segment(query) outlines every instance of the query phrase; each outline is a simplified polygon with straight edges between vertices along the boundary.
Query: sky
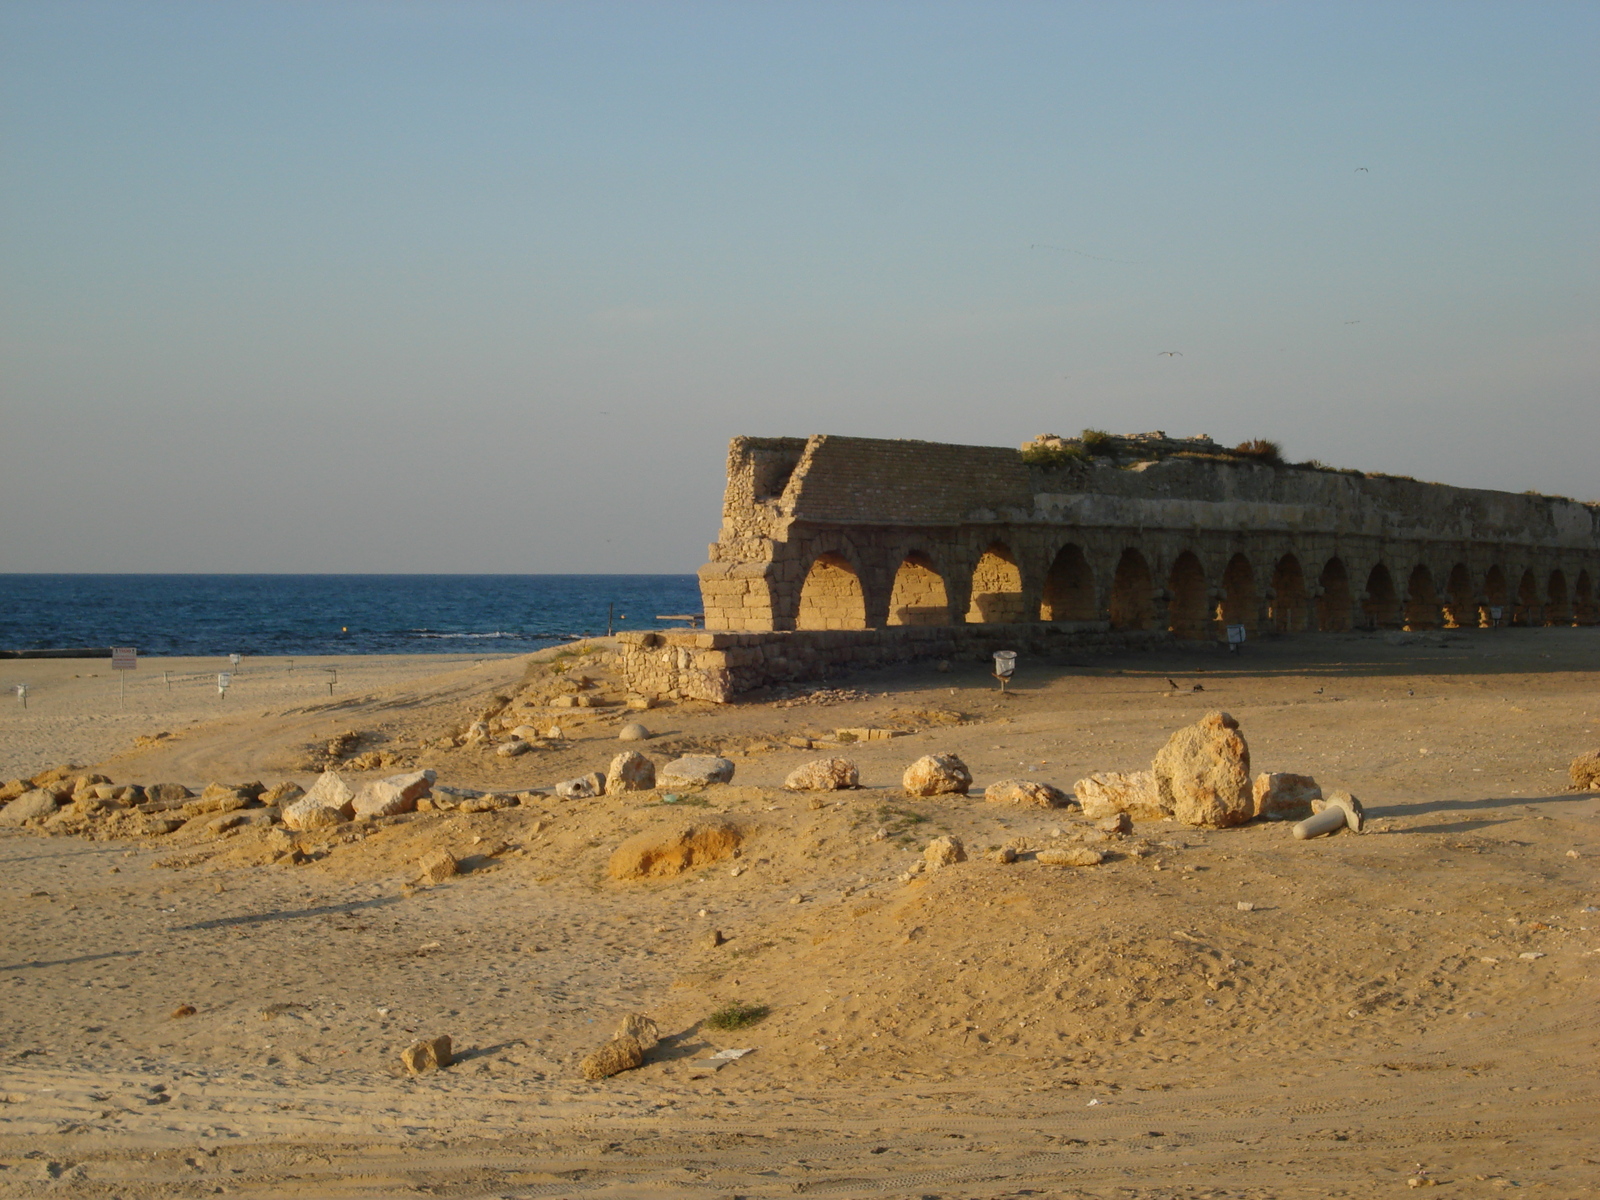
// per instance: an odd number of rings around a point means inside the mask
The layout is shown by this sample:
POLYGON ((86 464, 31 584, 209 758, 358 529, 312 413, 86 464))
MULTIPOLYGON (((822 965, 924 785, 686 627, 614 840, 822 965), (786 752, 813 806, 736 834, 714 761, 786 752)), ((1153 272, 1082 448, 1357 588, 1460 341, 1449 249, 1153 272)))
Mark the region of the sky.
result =
POLYGON ((693 572, 717 534, 728 438, 826 433, 1001 445, 1089 428, 1279 440, 1289 457, 1465 485, 1600 499, 1600 352, 1597 348, 1600 6, 1588 3, 1015 3, 196 2, 11 1, 0 6, 0 572, 693 572))

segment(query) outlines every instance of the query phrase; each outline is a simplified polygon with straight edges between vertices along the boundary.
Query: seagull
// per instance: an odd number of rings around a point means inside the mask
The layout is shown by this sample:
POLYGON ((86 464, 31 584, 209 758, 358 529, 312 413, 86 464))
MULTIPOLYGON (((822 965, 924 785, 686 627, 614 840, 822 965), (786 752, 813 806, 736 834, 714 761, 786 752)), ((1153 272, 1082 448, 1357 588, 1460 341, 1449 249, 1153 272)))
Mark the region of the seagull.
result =
POLYGON ((1356 172, 1365 172, 1370 173, 1368 168, 1363 166, 1355 169, 1356 172))
POLYGON ((1165 351, 1167 352, 1159 352, 1157 356, 1182 356, 1182 352, 1165 351))

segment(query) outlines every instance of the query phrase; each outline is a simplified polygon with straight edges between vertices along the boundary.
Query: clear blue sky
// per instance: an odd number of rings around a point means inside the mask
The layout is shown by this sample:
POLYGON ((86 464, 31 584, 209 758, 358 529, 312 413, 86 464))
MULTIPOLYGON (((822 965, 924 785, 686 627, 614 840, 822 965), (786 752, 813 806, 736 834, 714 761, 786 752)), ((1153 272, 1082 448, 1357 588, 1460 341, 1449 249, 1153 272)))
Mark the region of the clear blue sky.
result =
POLYGON ((726 440, 732 435, 836 433, 1001 444, 1087 427, 1280 440, 1290 455, 1456 483, 1600 498, 1600 360, 1596 340, 1600 6, 1586 3, 312 3, 11 3, 0 13, 0 571, 693 571, 716 533, 726 440))

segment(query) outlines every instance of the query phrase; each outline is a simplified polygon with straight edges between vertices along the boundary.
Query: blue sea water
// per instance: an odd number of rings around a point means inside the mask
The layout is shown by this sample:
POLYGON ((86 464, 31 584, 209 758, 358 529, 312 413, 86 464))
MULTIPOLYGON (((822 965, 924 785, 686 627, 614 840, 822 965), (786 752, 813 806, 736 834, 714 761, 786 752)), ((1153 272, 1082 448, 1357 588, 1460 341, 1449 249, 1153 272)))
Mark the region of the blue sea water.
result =
POLYGON ((701 612, 698 584, 694 575, 176 575, 0 574, 0 650, 133 646, 143 655, 305 655, 397 653, 522 653, 578 636, 605 634, 610 604, 619 630, 666 627, 655 616, 701 612))

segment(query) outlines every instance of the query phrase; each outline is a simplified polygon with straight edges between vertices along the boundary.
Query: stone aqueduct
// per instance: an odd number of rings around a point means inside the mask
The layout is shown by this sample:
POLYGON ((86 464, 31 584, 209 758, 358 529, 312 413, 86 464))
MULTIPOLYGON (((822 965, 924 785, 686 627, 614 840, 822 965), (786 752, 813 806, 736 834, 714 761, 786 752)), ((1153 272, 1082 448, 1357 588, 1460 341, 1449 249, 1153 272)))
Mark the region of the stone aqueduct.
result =
POLYGON ((1600 508, 1559 498, 1464 489, 1378 475, 1221 461, 1150 434, 1150 444, 1180 453, 1124 466, 1085 463, 1051 470, 1028 466, 1014 449, 836 437, 737 439, 731 444, 722 533, 700 575, 708 629, 755 631, 881 629, 897 626, 1051 622, 1107 622, 1112 630, 1166 630, 1186 640, 1218 637, 1227 623, 1252 631, 1475 628, 1500 620, 1513 625, 1595 624, 1600 576, 1600 508))

